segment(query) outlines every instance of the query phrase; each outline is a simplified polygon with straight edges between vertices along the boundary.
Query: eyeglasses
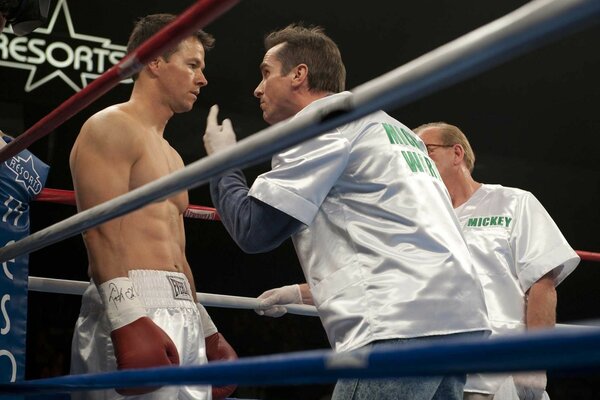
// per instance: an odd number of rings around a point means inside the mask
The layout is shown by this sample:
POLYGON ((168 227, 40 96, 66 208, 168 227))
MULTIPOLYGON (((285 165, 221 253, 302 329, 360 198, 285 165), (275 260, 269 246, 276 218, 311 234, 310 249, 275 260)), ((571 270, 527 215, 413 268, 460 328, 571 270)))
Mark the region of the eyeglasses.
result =
POLYGON ((424 146, 426 146, 428 154, 431 154, 435 149, 436 148, 440 147, 445 148, 453 147, 455 145, 453 144, 448 145, 442 144, 427 144, 424 146))

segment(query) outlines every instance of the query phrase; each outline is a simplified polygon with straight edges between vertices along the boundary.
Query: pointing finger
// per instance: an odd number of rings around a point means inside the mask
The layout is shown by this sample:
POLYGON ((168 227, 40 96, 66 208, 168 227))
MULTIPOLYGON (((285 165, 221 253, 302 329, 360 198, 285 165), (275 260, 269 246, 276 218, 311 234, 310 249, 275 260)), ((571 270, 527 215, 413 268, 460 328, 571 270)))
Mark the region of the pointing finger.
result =
POLYGON ((209 113, 207 119, 207 129, 209 128, 213 128, 217 126, 218 126, 218 122, 217 118, 219 110, 217 103, 210 108, 209 113))

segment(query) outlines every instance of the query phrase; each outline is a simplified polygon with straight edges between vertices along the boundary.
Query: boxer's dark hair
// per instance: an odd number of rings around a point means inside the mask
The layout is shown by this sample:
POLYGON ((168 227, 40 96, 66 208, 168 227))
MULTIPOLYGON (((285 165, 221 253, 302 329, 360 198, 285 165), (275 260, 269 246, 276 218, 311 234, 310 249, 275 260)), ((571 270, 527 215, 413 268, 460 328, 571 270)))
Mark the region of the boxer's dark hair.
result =
MULTIPOLYGON (((143 43, 178 17, 176 15, 163 13, 161 14, 153 14, 140 18, 135 24, 127 45, 127 52, 131 53, 143 43)), ((191 36, 195 37, 203 45, 205 52, 213 48, 215 40, 213 36, 202 30, 196 30, 191 36)), ((161 56, 166 60, 168 60, 170 56, 178 50, 179 45, 176 46, 165 51, 161 56)), ((134 74, 133 79, 137 79, 138 74, 134 74)))

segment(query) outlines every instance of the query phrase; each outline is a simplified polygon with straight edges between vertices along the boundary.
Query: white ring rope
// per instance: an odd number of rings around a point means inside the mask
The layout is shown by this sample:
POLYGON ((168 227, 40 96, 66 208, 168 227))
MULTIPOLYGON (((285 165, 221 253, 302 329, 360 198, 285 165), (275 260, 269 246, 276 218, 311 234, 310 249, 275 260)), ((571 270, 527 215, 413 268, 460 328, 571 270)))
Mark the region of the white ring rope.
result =
POLYGON ((182 190, 194 188, 233 168, 244 168, 264 160, 273 154, 326 131, 381 109, 389 109, 406 103, 482 71, 525 51, 526 44, 531 49, 560 31, 572 30, 588 21, 597 22, 600 11, 600 0, 535 0, 509 14, 453 41, 353 90, 351 96, 341 98, 323 107, 303 113, 290 120, 274 125, 240 141, 237 145, 224 151, 201 159, 180 170, 104 203, 84 211, 0 249, 0 262, 31 252, 75 235, 109 220, 121 216, 155 201, 161 201, 182 190))
MULTIPOLYGON (((29 290, 38 292, 64 294, 77 295, 82 295, 90 284, 90 282, 37 277, 30 276, 28 279, 29 290)), ((236 296, 215 294, 203 293, 197 292, 197 300, 203 305, 209 307, 231 308, 238 309, 249 309, 253 310, 259 308, 259 300, 255 298, 242 297, 236 296)), ((319 316, 315 306, 295 304, 290 304, 285 306, 288 313, 292 314, 310 316, 319 316)))
MULTIPOLYGON (((82 295, 90 284, 90 282, 37 277, 30 276, 28 279, 29 290, 38 292, 49 293, 77 295, 82 295)), ((209 307, 214 307, 240 309, 249 309, 253 310, 259 308, 259 300, 255 298, 197 292, 197 300, 203 305, 209 307)), ((289 314, 318 317, 319 316, 316 307, 308 305, 293 304, 289 304, 284 306, 289 314)), ((585 322, 574 324, 556 324, 556 328, 563 329, 598 328, 600 321, 583 321, 585 322)))

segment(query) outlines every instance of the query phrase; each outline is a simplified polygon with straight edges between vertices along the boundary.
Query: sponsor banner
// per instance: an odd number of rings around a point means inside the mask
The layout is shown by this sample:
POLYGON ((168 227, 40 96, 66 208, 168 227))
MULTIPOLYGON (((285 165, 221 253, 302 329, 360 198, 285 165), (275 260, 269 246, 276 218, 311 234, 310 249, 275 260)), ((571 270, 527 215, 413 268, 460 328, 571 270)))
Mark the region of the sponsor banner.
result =
MULTIPOLYGON (((113 44, 111 39, 81 33, 75 26, 66 0, 59 0, 50 14, 47 27, 38 28, 27 36, 19 37, 14 34, 9 26, 0 33, 0 68, 19 69, 29 71, 28 77, 24 87, 24 92, 31 92, 45 84, 56 79, 61 80, 75 92, 79 91, 91 81, 119 62, 126 54, 126 46, 113 44)), ((131 78, 121 83, 132 83, 131 78)))

